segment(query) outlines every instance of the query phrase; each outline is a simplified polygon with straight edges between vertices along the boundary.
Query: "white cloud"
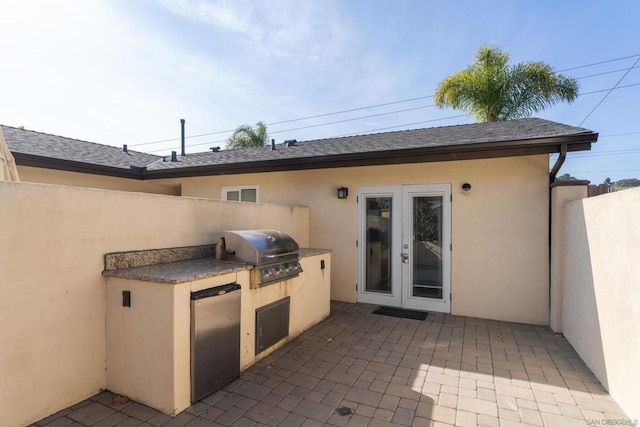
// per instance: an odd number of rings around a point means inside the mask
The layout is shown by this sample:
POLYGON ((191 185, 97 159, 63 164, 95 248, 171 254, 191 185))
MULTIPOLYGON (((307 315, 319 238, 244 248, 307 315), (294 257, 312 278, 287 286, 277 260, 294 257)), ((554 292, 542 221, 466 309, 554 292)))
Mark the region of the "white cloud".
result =
MULTIPOLYGON (((280 0, 265 2, 233 1, 161 0, 161 4, 177 16, 195 26, 204 26, 217 44, 223 39, 226 49, 217 59, 217 63, 238 70, 240 82, 246 88, 240 99, 247 103, 239 116, 243 121, 251 123, 261 119, 275 121, 328 111, 321 104, 335 105, 335 109, 366 104, 372 100, 392 98, 400 83, 405 81, 408 74, 404 64, 390 63, 386 52, 370 47, 371 43, 357 29, 352 17, 346 13, 341 2, 296 2, 280 0)), ((192 56, 210 48, 205 39, 188 46, 192 56)), ((320 127, 311 132, 314 137, 326 135, 320 127)))
POLYGON ((336 11, 331 2, 301 2, 281 1, 257 2, 244 0, 234 1, 172 0, 159 0, 163 5, 174 13, 189 20, 210 26, 211 29, 234 35, 237 41, 252 49, 256 55, 286 58, 305 52, 318 52, 326 57, 335 56, 341 53, 345 43, 355 36, 347 30, 348 26, 336 11))
POLYGON ((251 33, 252 29, 247 19, 249 14, 246 12, 252 9, 251 4, 244 4, 244 13, 240 13, 241 9, 237 7, 240 3, 222 1, 220 2, 210 2, 198 0, 159 0, 162 4, 173 12, 189 19, 200 21, 211 24, 220 29, 226 31, 242 33, 251 33))
POLYGON ((170 34, 140 25, 134 18, 101 2, 67 1, 62 8, 58 3, 45 2, 9 2, 0 6, 0 48, 10 60, 0 66, 0 89, 3 101, 0 105, 0 123, 12 125, 23 125, 27 128, 117 145, 176 136, 180 117, 191 118, 193 131, 197 122, 206 130, 217 127, 215 119, 230 120, 223 115, 231 100, 249 99, 253 78, 230 72, 205 53, 187 52, 174 42, 170 34))
MULTIPOLYGON (((123 2, 70 0, 64 2, 7 0, 0 5, 0 48, 9 60, 0 69, 0 123, 117 145, 178 137, 179 118, 187 119, 188 135, 232 128, 242 123, 283 120, 366 104, 372 100, 392 98, 404 72, 390 64, 382 52, 364 48, 366 42, 338 3, 274 1, 264 2, 206 2, 194 0, 161 0, 160 4, 135 5, 123 2)), ((307 133, 298 131, 294 137, 329 137, 324 128, 312 128, 307 133)), ((169 150, 176 147, 174 142, 140 148, 169 150)), ((224 134, 190 140, 197 143, 224 139, 224 134)), ((206 144, 196 148, 206 150, 206 144)))

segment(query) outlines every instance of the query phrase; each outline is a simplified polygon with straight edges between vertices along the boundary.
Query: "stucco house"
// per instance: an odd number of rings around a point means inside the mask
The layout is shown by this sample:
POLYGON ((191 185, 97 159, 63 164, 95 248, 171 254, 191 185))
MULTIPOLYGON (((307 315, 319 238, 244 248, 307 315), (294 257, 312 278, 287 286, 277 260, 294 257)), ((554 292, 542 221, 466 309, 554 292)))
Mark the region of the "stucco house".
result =
POLYGON ((309 141, 292 141, 259 148, 218 150, 168 158, 37 132, 2 125, 6 141, 16 160, 22 181, 26 181, 190 197, 310 207, 310 246, 332 249, 331 299, 368 303, 476 317, 543 325, 549 324, 549 217, 550 191, 549 154, 588 150, 597 140, 597 134, 589 130, 534 118, 508 121, 421 129, 309 141))

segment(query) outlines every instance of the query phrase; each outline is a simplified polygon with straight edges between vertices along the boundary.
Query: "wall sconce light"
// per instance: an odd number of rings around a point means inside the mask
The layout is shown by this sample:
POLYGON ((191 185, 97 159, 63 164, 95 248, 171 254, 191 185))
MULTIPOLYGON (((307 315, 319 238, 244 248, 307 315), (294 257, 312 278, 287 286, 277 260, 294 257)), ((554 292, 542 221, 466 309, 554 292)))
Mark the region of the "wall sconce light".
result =
POLYGON ((348 195, 348 188, 346 187, 341 187, 337 189, 337 195, 338 199, 347 199, 348 195))
POLYGON ((466 197, 467 196, 470 194, 471 187, 471 184, 469 183, 464 183, 462 186, 463 193, 466 197))

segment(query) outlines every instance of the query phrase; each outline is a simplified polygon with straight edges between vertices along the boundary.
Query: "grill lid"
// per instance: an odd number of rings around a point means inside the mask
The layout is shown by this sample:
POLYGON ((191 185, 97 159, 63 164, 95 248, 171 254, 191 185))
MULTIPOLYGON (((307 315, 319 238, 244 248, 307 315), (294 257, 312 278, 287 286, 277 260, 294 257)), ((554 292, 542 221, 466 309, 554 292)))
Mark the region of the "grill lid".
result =
POLYGON ((242 261, 258 265, 262 264, 280 262, 298 258, 299 247, 293 238, 286 234, 277 230, 235 230, 225 232, 225 243, 227 251, 231 252, 235 252, 235 256, 242 261))

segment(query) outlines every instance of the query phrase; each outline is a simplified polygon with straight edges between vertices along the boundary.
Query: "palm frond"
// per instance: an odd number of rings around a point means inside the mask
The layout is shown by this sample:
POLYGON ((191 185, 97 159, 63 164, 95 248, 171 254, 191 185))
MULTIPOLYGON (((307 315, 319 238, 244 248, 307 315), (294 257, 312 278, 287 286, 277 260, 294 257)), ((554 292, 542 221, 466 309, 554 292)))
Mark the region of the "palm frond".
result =
POLYGON ((239 148, 258 147, 265 145, 268 141, 267 126, 261 121, 256 124, 255 130, 252 126, 245 124, 238 126, 227 141, 227 149, 239 148))
POLYGON ((559 74, 554 73, 549 65, 542 62, 523 62, 510 67, 508 53, 502 51, 497 47, 485 44, 476 53, 474 63, 465 69, 459 71, 444 79, 437 88, 434 95, 435 104, 441 108, 448 107, 464 110, 478 121, 493 121, 527 117, 561 101, 572 102, 578 96, 578 85, 575 79, 559 74))

